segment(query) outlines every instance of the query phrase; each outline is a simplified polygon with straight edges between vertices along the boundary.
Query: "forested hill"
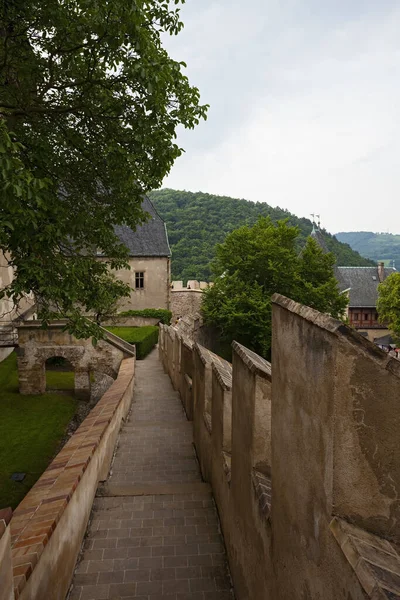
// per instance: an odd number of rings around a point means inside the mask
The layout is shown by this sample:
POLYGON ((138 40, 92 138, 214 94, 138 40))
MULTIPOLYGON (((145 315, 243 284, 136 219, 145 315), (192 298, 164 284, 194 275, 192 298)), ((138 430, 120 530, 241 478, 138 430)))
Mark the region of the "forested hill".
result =
MULTIPOLYGON (((172 278, 180 280, 195 279, 208 281, 211 277, 210 264, 214 256, 215 245, 223 242, 228 233, 245 224, 253 225, 260 216, 270 216, 273 221, 288 218, 290 224, 300 228, 299 248, 313 228, 310 219, 299 218, 280 208, 273 208, 265 203, 257 203, 246 200, 208 194, 199 192, 195 193, 168 189, 162 189, 148 194, 160 215, 166 223, 172 252, 172 278)), ((323 231, 327 246, 337 257, 338 265, 359 266, 374 264, 362 257, 348 246, 337 241, 332 235, 323 231)))
POLYGON ((387 266, 393 266, 393 260, 395 261, 395 265, 399 270, 400 266, 400 235, 396 235, 387 233, 378 233, 363 231, 357 232, 342 232, 335 235, 341 241, 350 245, 355 250, 359 252, 363 255, 377 261, 384 261, 387 266))

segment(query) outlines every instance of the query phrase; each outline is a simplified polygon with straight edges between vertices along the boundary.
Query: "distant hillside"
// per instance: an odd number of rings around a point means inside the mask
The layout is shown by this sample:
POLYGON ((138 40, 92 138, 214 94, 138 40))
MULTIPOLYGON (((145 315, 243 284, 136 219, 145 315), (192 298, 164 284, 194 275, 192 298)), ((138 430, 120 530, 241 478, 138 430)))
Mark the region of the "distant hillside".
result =
POLYGON ((384 261, 387 266, 392 266, 395 260, 395 265, 399 270, 400 266, 400 235, 384 233, 362 232, 342 232, 335 235, 337 239, 350 245, 352 249, 358 252, 362 255, 376 261, 384 261))
MULTIPOLYGON (((173 255, 172 262, 172 279, 184 280, 191 279, 210 280, 211 274, 210 263, 214 257, 215 245, 223 242, 228 233, 245 224, 253 225, 259 216, 270 216, 273 221, 288 218, 289 224, 298 226, 300 230, 299 246, 303 243, 311 231, 313 225, 309 219, 299 218, 280 208, 273 208, 265 203, 257 203, 245 200, 212 195, 200 192, 195 193, 165 189, 149 193, 150 198, 160 215, 167 224, 169 239, 173 255)), ((323 231, 327 246, 337 256, 338 264, 345 266, 367 266, 373 263, 352 250, 349 245, 338 242, 331 234, 323 231)))

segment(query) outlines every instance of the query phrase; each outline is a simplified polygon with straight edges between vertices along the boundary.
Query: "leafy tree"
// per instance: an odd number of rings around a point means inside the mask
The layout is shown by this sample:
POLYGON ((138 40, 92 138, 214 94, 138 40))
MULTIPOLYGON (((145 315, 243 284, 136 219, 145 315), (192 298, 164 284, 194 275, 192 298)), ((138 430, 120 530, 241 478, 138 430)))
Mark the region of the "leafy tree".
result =
POLYGON ((268 218, 260 218, 253 227, 245 226, 230 233, 223 244, 218 245, 216 259, 213 265, 215 276, 214 286, 205 291, 202 309, 206 324, 216 327, 223 342, 237 340, 266 358, 270 358, 271 332, 271 297, 273 293, 278 292, 295 300, 338 318, 342 316, 347 304, 347 298, 339 292, 333 269, 335 258, 331 253, 325 254, 313 238, 309 238, 304 249, 299 256, 296 246, 298 228, 290 226, 284 220, 275 224, 268 218))
POLYGON ((400 273, 396 272, 388 276, 378 287, 379 297, 378 296, 377 309, 380 322, 388 326, 388 328, 392 331, 398 342, 400 342, 400 273))
POLYGON ((200 104, 199 91, 190 85, 182 70, 185 65, 170 58, 160 43, 162 33, 177 34, 182 28, 178 6, 186 0, 72 0, 64 3, 53 0, 15 0, 0 3, 0 247, 16 270, 16 279, 3 293, 18 301, 23 291, 33 291, 40 304, 43 317, 50 314, 52 305, 70 317, 70 327, 78 336, 94 333, 81 316, 105 284, 119 292, 107 277, 110 268, 126 266, 126 251, 114 235, 113 224, 125 224, 134 228, 144 217, 140 207, 143 193, 158 186, 182 151, 175 142, 175 130, 179 124, 191 129, 206 115, 207 107, 200 104), (94 263, 93 249, 99 249, 108 260, 94 263))

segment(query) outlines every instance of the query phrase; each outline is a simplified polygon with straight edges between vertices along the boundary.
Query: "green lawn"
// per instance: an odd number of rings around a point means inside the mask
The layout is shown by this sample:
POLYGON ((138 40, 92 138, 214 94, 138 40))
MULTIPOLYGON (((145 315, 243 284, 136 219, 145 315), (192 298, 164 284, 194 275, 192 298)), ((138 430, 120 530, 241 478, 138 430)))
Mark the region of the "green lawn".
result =
MULTIPOLYGON (((15 508, 46 468, 56 452, 68 426, 76 410, 77 402, 74 397, 66 394, 48 393, 36 396, 23 396, 18 393, 18 377, 15 352, 0 364, 0 509, 9 506, 15 508), (23 472, 27 475, 22 483, 15 482, 10 479, 12 472, 23 472)), ((73 382, 73 374, 62 372, 47 372, 49 386, 57 385, 66 390, 73 382)))
POLYGON ((74 372, 54 371, 46 369, 46 389, 51 390, 74 390, 74 372))

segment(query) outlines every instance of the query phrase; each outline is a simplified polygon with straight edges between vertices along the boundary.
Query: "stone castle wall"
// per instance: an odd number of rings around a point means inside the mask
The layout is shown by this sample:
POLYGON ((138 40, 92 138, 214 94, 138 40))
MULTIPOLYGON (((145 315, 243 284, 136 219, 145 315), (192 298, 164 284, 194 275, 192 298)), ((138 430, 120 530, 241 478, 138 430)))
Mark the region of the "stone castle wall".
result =
POLYGON ((185 289, 179 290, 171 289, 171 305, 170 309, 172 312, 172 322, 173 322, 180 317, 199 315, 202 301, 203 291, 200 289, 185 289))
POLYGON ((227 548, 237 600, 387 600, 400 598, 400 559, 395 547, 400 543, 400 405, 400 362, 386 354, 342 323, 277 295, 273 298, 273 366, 240 344, 234 343, 232 365, 198 344, 187 339, 177 328, 161 326, 159 352, 164 365, 181 397, 187 416, 193 419, 195 446, 204 479, 211 483, 227 548))

